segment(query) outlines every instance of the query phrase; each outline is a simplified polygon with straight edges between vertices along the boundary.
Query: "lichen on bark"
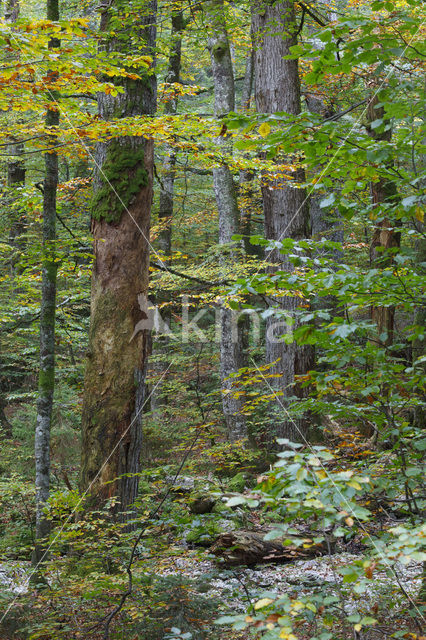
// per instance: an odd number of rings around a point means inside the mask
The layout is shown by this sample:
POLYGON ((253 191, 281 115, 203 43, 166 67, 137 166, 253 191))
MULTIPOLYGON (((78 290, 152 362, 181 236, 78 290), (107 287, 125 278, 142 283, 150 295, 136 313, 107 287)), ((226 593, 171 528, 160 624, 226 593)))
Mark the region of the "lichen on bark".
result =
POLYGON ((107 147, 106 158, 99 176, 99 184, 91 200, 91 208, 92 218, 96 220, 104 220, 109 223, 119 223, 123 212, 127 210, 133 199, 148 184, 149 178, 144 163, 144 146, 134 147, 114 139, 107 147))

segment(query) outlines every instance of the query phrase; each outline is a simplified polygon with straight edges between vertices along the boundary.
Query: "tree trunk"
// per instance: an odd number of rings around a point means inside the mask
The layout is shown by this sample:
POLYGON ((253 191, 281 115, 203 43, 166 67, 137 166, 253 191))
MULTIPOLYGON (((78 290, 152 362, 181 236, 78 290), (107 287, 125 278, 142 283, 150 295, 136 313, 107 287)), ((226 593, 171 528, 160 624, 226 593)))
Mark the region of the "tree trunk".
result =
MULTIPOLYGON (((220 316, 221 327, 220 356, 220 370, 222 390, 222 407, 229 439, 233 442, 247 436, 245 416, 241 413, 242 400, 234 396, 232 377, 244 364, 244 359, 242 347, 241 325, 238 321, 237 314, 228 308, 222 306, 220 316)), ((211 31, 208 41, 208 47, 210 51, 214 84, 215 106, 215 116, 219 119, 235 109, 235 94, 233 69, 223 0, 212 0, 205 5, 210 24, 211 31)), ((224 134, 216 139, 217 148, 223 154, 221 164, 213 169, 213 179, 216 202, 219 214, 219 243, 230 248, 222 258, 224 265, 236 260, 235 249, 231 245, 233 236, 239 232, 239 213, 236 190, 232 174, 226 161, 226 155, 233 153, 231 144, 224 134)))
MULTIPOLYGON (((314 544, 306 548, 294 546, 284 545, 278 540, 267 541, 263 539, 266 532, 257 532, 240 530, 223 533, 219 536, 211 547, 211 551, 226 566, 236 566, 243 565, 254 566, 259 563, 272 562, 279 563, 292 562, 296 560, 320 556, 328 553, 328 548, 325 542, 314 544)), ((307 538, 312 542, 311 535, 307 534, 307 538)))
MULTIPOLYGON (((159 237, 159 246, 161 250, 164 264, 169 264, 172 251, 172 222, 174 207, 174 193, 176 153, 172 145, 166 145, 162 179, 160 187, 159 222, 161 227, 159 237)), ((166 81, 170 86, 180 82, 182 37, 186 24, 181 10, 172 13, 171 45, 168 70, 166 76, 166 81)), ((151 393, 151 410, 156 413, 161 405, 168 400, 162 396, 162 381, 169 366, 167 356, 169 344, 169 336, 164 335, 157 338, 154 347, 161 360, 153 365, 157 378, 151 393)), ((172 94, 171 98, 165 102, 164 110, 166 114, 173 115, 177 114, 178 97, 172 94)), ((166 327, 170 327, 171 319, 170 307, 166 306, 161 310, 161 316, 166 327)), ((170 295, 169 291, 159 292, 157 299, 157 304, 170 302, 170 295)))
MULTIPOLYGON (((83 404, 82 434, 81 488, 89 493, 93 506, 103 506, 108 498, 118 497, 114 509, 123 521, 137 494, 142 441, 141 416, 145 398, 145 375, 147 360, 147 330, 140 330, 140 323, 147 319, 147 298, 149 258, 149 230, 152 195, 153 141, 129 135, 97 146, 97 166, 92 203, 92 226, 95 260, 92 277, 91 318, 83 404)), ((138 71, 143 80, 119 79, 124 92, 115 96, 101 94, 98 100, 100 115, 105 119, 154 113, 156 101, 155 76, 143 69, 138 71)), ((131 46, 125 21, 126 3, 115 3, 113 17, 109 17, 109 4, 105 6, 101 21, 101 30, 105 35, 106 49, 124 51, 131 46), (114 35, 107 33, 110 28, 114 35)), ((145 52, 153 56, 156 32, 155 25, 156 2, 148 1, 140 19, 138 37, 146 43, 145 52)))
MULTIPOLYGON (((20 157, 23 153, 24 147, 22 143, 14 144, 15 140, 11 138, 7 148, 9 154, 13 159, 8 161, 7 168, 7 183, 12 201, 16 199, 14 188, 22 186, 25 182, 25 165, 20 157)), ((12 278, 15 273, 15 267, 17 260, 17 255, 24 247, 25 243, 22 236, 25 230, 23 210, 17 209, 12 205, 10 208, 12 219, 9 235, 9 243, 17 251, 13 253, 10 262, 12 278)), ((0 426, 2 429, 1 437, 12 438, 12 426, 7 417, 4 410, 7 403, 3 392, 6 385, 2 375, 0 372, 0 426)), ((8 0, 5 9, 5 22, 14 23, 18 19, 20 8, 19 0, 8 0)), ((10 60, 15 57, 10 55, 5 58, 10 60)))
MULTIPOLYGON (((293 2, 288 1, 271 4, 256 2, 252 14, 252 25, 255 42, 255 97, 257 111, 264 113, 283 111, 296 116, 300 111, 300 85, 297 60, 287 60, 283 57, 290 54, 290 47, 296 44, 296 26, 293 2)), ((291 330, 285 317, 292 318, 299 302, 297 298, 287 296, 279 299, 279 306, 284 315, 283 319, 272 318, 267 322, 266 359, 270 366, 269 373, 279 376, 271 378, 271 386, 282 394, 277 407, 278 411, 274 436, 289 438, 293 441, 301 441, 307 436, 308 422, 306 418, 290 420, 286 411, 286 396, 304 397, 308 391, 295 384, 296 376, 305 374, 313 365, 313 348, 309 346, 299 346, 294 343, 287 344, 279 337, 291 330), (285 416, 280 415, 284 406, 285 416)), ((284 185, 264 175, 263 199, 265 234, 268 239, 281 240, 289 237, 298 240, 310 236, 309 212, 304 189, 296 188, 290 183, 284 185)), ((291 262, 274 252, 266 257, 269 262, 274 262, 282 270, 292 271, 291 262)), ((304 171, 296 168, 293 172, 293 184, 304 180, 304 171)))
MULTIPOLYGON (((36 567, 46 554, 42 540, 49 534, 50 524, 45 515, 44 511, 50 490, 50 436, 55 376, 55 333, 57 264, 56 255, 56 201, 58 181, 58 157, 56 152, 45 153, 45 176, 43 186, 42 290, 40 321, 40 362, 35 440, 36 531, 35 535, 36 543, 32 561, 36 567)), ((59 111, 53 102, 48 109, 46 116, 46 127, 59 126, 59 111)), ((58 0, 47 0, 47 20, 59 21, 58 0)), ((49 49, 60 47, 60 42, 53 37, 49 43, 49 49)), ((56 146, 56 136, 49 136, 49 146, 56 146)))
MULTIPOLYGON (((386 216, 377 223, 374 229, 370 247, 370 262, 372 267, 385 268, 393 263, 395 254, 400 245, 400 231, 395 228, 396 223, 386 216)), ((387 346, 392 345, 393 339, 395 309, 393 306, 387 307, 373 307, 371 309, 371 316, 377 327, 377 340, 387 346)), ((386 203, 393 205, 398 197, 395 182, 381 177, 378 182, 371 182, 370 188, 372 201, 374 208, 380 207, 381 204, 386 203)), ((384 119, 384 107, 377 107, 379 100, 379 95, 374 95, 367 106, 367 116, 368 124, 378 119, 384 119)), ((367 129, 370 136, 375 140, 391 141, 392 129, 379 134, 368 125, 367 129)), ((378 218, 382 218, 381 213, 378 218)))
MULTIPOLYGON (((12 191, 25 184, 26 169, 22 158, 24 151, 24 145, 11 137, 8 146, 8 152, 11 157, 7 165, 7 185, 11 192, 12 199, 16 199, 16 195, 12 191)), ((13 215, 9 236, 9 242, 18 252, 24 249, 25 243, 22 237, 25 231, 25 222, 24 211, 19 208, 10 207, 13 215)), ((7 0, 5 10, 5 21, 12 24, 16 22, 19 16, 20 10, 20 4, 19 0, 7 0)), ((12 275, 15 270, 14 268, 17 261, 16 253, 11 259, 12 275)), ((16 57, 8 55, 6 59, 11 60, 16 57)))

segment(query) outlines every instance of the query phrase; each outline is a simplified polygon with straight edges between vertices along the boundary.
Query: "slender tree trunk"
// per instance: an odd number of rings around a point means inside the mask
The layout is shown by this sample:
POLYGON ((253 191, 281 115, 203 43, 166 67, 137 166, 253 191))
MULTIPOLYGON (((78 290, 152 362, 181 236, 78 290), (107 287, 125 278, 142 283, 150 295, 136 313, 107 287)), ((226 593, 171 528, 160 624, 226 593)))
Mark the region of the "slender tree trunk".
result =
MULTIPOLYGON (((172 251, 172 222, 174 207, 174 192, 176 157, 176 153, 172 145, 166 145, 160 194, 159 211, 159 222, 161 226, 159 237, 159 246, 163 255, 163 263, 169 264, 172 251)), ((168 70, 166 76, 166 82, 170 85, 174 85, 180 82, 182 37, 186 24, 182 10, 172 13, 171 45, 168 70)), ((154 347, 160 357, 160 361, 154 365, 158 379, 151 393, 151 411, 156 412, 161 404, 165 404, 166 400, 162 395, 162 379, 169 366, 167 359, 169 338, 166 334, 158 338, 154 347)), ((166 114, 173 115, 177 114, 178 98, 175 94, 166 102, 164 108, 166 114)), ((165 325, 170 328, 171 318, 170 308, 166 305, 160 312, 165 325)), ((157 296, 157 304, 170 302, 170 292, 164 291, 157 296)))
MULTIPOLYGON (((13 190, 25 184, 25 179, 26 171, 24 162, 22 158, 24 151, 24 147, 23 143, 12 144, 12 142, 9 147, 9 153, 14 159, 8 162, 7 184, 12 192, 12 198, 14 198, 13 190)), ((20 208, 17 209, 13 208, 13 219, 9 235, 9 243, 18 251, 22 251, 26 245, 23 236, 25 232, 25 216, 24 211, 20 208)), ((13 268, 16 262, 16 255, 12 261, 13 268)))
MULTIPOLYGON (((57 265, 56 256, 56 201, 58 181, 58 157, 56 152, 45 153, 45 176, 43 186, 42 288, 40 323, 40 362, 35 440, 36 498, 36 543, 32 561, 35 566, 42 560, 45 554, 45 548, 42 540, 49 534, 50 524, 45 515, 44 511, 50 490, 50 436, 55 378, 55 333, 57 265)), ((59 126, 59 112, 56 107, 55 103, 51 103, 46 115, 46 127, 59 126)), ((47 0, 47 20, 59 21, 58 0, 47 0)), ((60 44, 56 37, 49 42, 49 48, 58 48, 60 44)), ((53 135, 49 139, 49 145, 54 146, 57 138, 53 135)))
MULTIPOLYGON (((287 60, 283 58, 290 54, 290 47, 296 44, 296 26, 293 2, 288 1, 271 4, 261 1, 255 3, 252 15, 252 25, 255 42, 255 91, 256 107, 259 112, 270 113, 282 111, 295 116, 300 112, 300 85, 297 60, 287 60)), ((297 240, 310 236, 309 213, 305 191, 291 184, 283 185, 264 175, 263 202, 266 238, 281 240, 289 237, 297 240)), ((296 376, 306 373, 313 366, 313 348, 309 346, 299 346, 294 343, 287 344, 279 338, 290 329, 285 319, 278 321, 274 317, 267 324, 266 359, 271 365, 269 372, 279 377, 271 378, 271 384, 281 395, 278 411, 281 412, 281 404, 285 405, 287 396, 305 397, 307 391, 295 383, 296 376)), ((308 421, 304 418, 294 421, 280 415, 276 419, 275 436, 285 437, 298 442, 307 435, 308 421)), ((286 296, 279 300, 280 309, 289 317, 293 317, 299 301, 294 297, 286 296)), ((268 256, 268 261, 276 263, 280 269, 291 271, 293 267, 289 261, 275 252, 268 256)), ((293 173, 293 183, 304 181, 303 169, 295 169, 293 173)))
MULTIPOLYGON (((25 183, 25 166, 21 158, 24 148, 22 143, 13 144, 15 140, 11 139, 8 146, 8 152, 13 159, 9 160, 7 166, 7 184, 12 201, 16 200, 14 190, 25 183)), ((12 214, 12 222, 9 235, 9 244, 16 249, 10 261, 12 278, 15 273, 15 267, 17 260, 17 253, 24 248, 23 234, 25 230, 23 210, 10 207, 12 214)), ((6 381, 0 372, 0 425, 2 429, 1 437, 12 438, 12 426, 7 417, 4 410, 7 403, 4 394, 6 386, 6 381)), ((14 23, 18 19, 20 7, 19 0, 8 0, 5 9, 5 22, 14 23)), ((6 56, 7 60, 14 57, 6 56)))
MULTIPOLYGON (((384 219, 379 213, 380 220, 374 229, 370 247, 370 259, 371 265, 381 268, 385 268, 393 263, 395 254, 400 245, 400 232, 396 227, 396 222, 385 215, 384 219)), ((377 335, 380 342, 384 339, 384 344, 388 346, 392 344, 393 340, 395 308, 393 306, 387 307, 373 307, 371 309, 371 316, 377 327, 377 335)), ((381 178, 376 182, 372 182, 370 186, 372 203, 375 209, 384 203, 394 204, 398 196, 395 183, 387 178, 381 178)), ((367 108, 367 119, 369 123, 379 119, 384 119, 384 108, 378 105, 380 96, 376 95, 370 101, 367 108)), ((380 133, 368 126, 369 135, 375 140, 391 141, 392 129, 380 133)))
POLYGON ((254 75, 254 48, 252 43, 251 46, 250 51, 246 59, 244 78, 241 99, 241 107, 244 111, 250 109, 252 95, 254 75))
MULTIPOLYGON (((259 255, 259 247, 250 243, 250 236, 252 233, 252 200, 254 193, 252 184, 254 177, 253 171, 241 170, 239 174, 239 195, 243 204, 240 204, 240 230, 244 238, 244 247, 247 255, 259 255)), ((247 56, 246 61, 244 79, 241 100, 241 108, 243 111, 250 109, 254 80, 254 47, 252 42, 250 52, 247 56)))
MULTIPOLYGON (((237 314, 229 308, 222 307, 220 317, 221 322, 220 367, 222 390, 222 406, 229 439, 233 441, 243 438, 247 435, 245 416, 241 413, 242 401, 233 394, 233 381, 229 376, 236 373, 244 364, 244 359, 242 346, 241 325, 237 319, 237 314)), ((212 0, 206 4, 206 10, 210 21, 211 33, 208 40, 208 47, 210 51, 214 83, 215 105, 215 114, 218 119, 235 109, 235 100, 234 77, 223 0, 212 0)), ((228 252, 222 258, 224 265, 236 260, 235 249, 231 245, 233 235, 239 232, 239 213, 236 190, 232 174, 226 161, 226 155, 232 153, 231 144, 224 135, 217 138, 216 143, 223 156, 221 165, 213 169, 213 179, 216 202, 219 214, 219 244, 229 246, 228 252)))
MULTIPOLYGON (((102 506, 110 497, 117 496, 116 512, 127 513, 137 494, 142 441, 141 418, 145 397, 145 375, 147 360, 147 330, 139 330, 147 318, 147 298, 149 258, 149 230, 152 195, 153 142, 139 137, 126 136, 98 146, 97 166, 92 203, 92 226, 95 260, 92 277, 91 312, 88 361, 86 368, 82 422, 81 488, 91 494, 93 506, 102 506)), ((124 92, 115 97, 101 94, 98 101, 100 114, 104 119, 154 113, 156 101, 155 75, 141 68, 142 80, 120 79, 124 92)), ((106 49, 125 51, 132 47, 125 15, 127 4, 121 1, 114 4, 114 14, 109 15, 109 4, 105 2, 100 31, 105 33, 106 49)), ((154 56, 156 1, 147 1, 140 17, 138 39, 146 43, 145 51, 154 56)))
MULTIPOLYGON (((11 138, 8 148, 9 153, 11 157, 7 165, 7 185, 11 192, 12 199, 15 200, 17 196, 12 192, 16 189, 25 184, 26 169, 23 159, 24 147, 23 143, 18 142, 11 138)), ((22 238, 25 231, 25 218, 24 211, 19 208, 11 207, 13 217, 9 235, 9 242, 18 252, 23 250, 25 246, 25 240, 22 238)), ((19 17, 20 7, 19 0, 8 0, 6 4, 5 13, 5 21, 14 24, 19 17)), ((11 260, 12 274, 14 274, 17 260, 16 253, 11 260)))

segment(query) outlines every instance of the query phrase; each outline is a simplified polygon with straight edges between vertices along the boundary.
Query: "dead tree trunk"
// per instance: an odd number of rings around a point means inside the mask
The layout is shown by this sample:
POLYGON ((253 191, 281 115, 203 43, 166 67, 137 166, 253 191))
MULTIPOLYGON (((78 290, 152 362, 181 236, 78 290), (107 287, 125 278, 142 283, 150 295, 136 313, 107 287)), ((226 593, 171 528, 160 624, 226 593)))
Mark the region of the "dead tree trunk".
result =
MULTIPOLYGON (((127 513, 137 494, 142 439, 141 418, 145 392, 144 382, 147 359, 147 331, 143 326, 147 317, 146 298, 148 283, 149 251, 149 230, 152 196, 153 142, 140 137, 126 136, 98 146, 97 153, 97 166, 92 203, 92 226, 95 259, 92 277, 91 318, 83 404, 82 435, 81 488, 91 494, 93 505, 102 506, 109 497, 117 496, 116 512, 127 513)), ((154 113, 156 101, 156 84, 152 69, 141 68, 137 71, 143 78, 118 80, 125 91, 117 96, 101 95, 98 101, 101 118, 108 119, 154 113)), ((114 11, 110 16, 111 4, 105 2, 101 25, 106 50, 128 51, 130 46, 125 3, 114 4, 114 11)), ((156 1, 147 1, 139 19, 138 39, 145 42, 145 54, 154 55, 156 1)), ((136 28, 133 22, 132 36, 136 28)))

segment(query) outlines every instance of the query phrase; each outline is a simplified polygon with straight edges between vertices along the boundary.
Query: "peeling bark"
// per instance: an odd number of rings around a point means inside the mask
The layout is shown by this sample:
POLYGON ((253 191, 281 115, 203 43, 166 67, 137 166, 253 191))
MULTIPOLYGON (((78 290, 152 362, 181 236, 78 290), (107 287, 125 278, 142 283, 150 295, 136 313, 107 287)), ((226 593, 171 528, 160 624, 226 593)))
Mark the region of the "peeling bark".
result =
MULTIPOLYGON (((257 111, 264 113, 283 111, 296 116, 300 111, 300 85, 297 60, 287 60, 283 57, 289 55, 291 47, 296 44, 296 25, 293 1, 288 1, 271 4, 261 1, 255 3, 252 14, 252 26, 255 44, 255 97, 257 111)), ((303 440, 307 436, 308 424, 307 419, 290 420, 280 414, 288 396, 306 397, 307 390, 295 383, 296 376, 305 374, 313 365, 313 348, 309 346, 299 346, 295 343, 287 344, 278 338, 291 329, 285 319, 271 318, 267 324, 266 359, 271 365, 269 372, 279 376, 271 379, 271 386, 282 394, 277 407, 278 412, 274 436, 285 437, 293 441, 303 440)), ((264 176, 263 199, 265 234, 268 239, 281 240, 288 237, 299 240, 310 236, 309 212, 305 190, 294 186, 305 179, 303 169, 295 169, 288 185, 264 176)), ((278 301, 284 316, 293 317, 300 300, 287 295, 278 301)), ((274 251, 267 259, 283 270, 292 271, 292 264, 274 251)))
MULTIPOLYGON (((89 493, 93 505, 100 507, 111 497, 118 497, 114 509, 123 521, 137 494, 142 442, 141 418, 145 397, 145 377, 147 358, 148 330, 134 332, 136 325, 147 318, 145 302, 148 286, 149 248, 149 230, 152 196, 153 142, 139 137, 123 137, 111 143, 99 144, 97 150, 97 170, 94 183, 94 203, 99 191, 108 187, 114 192, 114 197, 102 199, 102 216, 99 210, 92 210, 92 226, 95 260, 92 276, 91 313, 88 358, 85 377, 82 424, 81 488, 89 493), (109 180, 107 168, 112 167, 111 153, 117 153, 122 163, 120 180, 109 180), (105 213, 104 206, 108 201, 111 207, 105 213), (135 191, 135 178, 139 187, 135 191)), ((141 80, 120 80, 125 92, 117 96, 99 95, 99 113, 104 119, 154 113, 156 101, 155 75, 140 69, 141 80)), ((147 12, 140 17, 139 38, 146 43, 145 52, 153 55, 156 34, 155 23, 156 2, 146 2, 147 12)), ((114 24, 115 37, 108 36, 109 22, 108 5, 102 15, 101 30, 105 34, 106 50, 124 50, 130 46, 125 29, 118 33, 114 24)), ((114 11, 125 11, 125 3, 119 2, 114 11)))

